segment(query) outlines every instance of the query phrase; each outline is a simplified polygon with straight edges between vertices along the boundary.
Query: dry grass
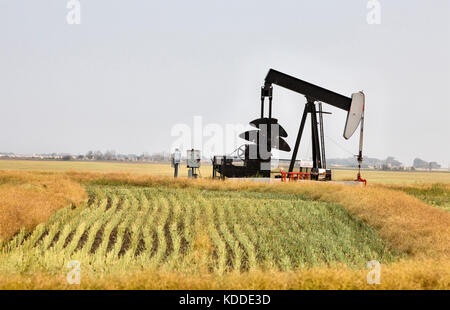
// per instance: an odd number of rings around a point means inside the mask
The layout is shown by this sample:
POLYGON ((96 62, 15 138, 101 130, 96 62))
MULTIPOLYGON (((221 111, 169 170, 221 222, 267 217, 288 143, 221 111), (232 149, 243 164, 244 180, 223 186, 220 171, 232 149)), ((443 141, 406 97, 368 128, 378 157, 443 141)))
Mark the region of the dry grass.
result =
POLYGON ((430 183, 428 184, 395 184, 387 186, 383 184, 377 185, 380 187, 392 189, 404 192, 417 198, 423 201, 429 205, 437 207, 450 212, 450 183, 430 183))
MULTIPOLYGON (((0 160, 0 170, 8 170, 62 172, 72 171, 113 173, 114 172, 121 173, 144 174, 158 176, 173 176, 173 169, 170 164, 152 163, 103 162, 75 161, 25 160, 0 160)), ((433 183, 437 182, 444 183, 450 183, 450 171, 433 172, 423 171, 410 172, 394 171, 383 171, 363 170, 363 177, 367 179, 370 184, 377 183, 391 184, 418 183, 433 183)), ((346 169, 333 169, 333 180, 353 180, 356 176, 356 170, 346 169)), ((212 170, 211 166, 203 163, 200 170, 203 177, 210 177, 212 170)), ((180 176, 187 177, 188 170, 184 164, 180 168, 180 176)))
MULTIPOLYGON (((435 171, 431 172, 427 171, 391 171, 369 170, 363 170, 361 176, 367 180, 369 184, 387 184, 391 185, 398 184, 419 184, 442 183, 450 183, 450 171, 435 171)), ((358 171, 349 169, 332 169, 333 177, 334 180, 354 180, 358 171)))
MULTIPOLYGON (((62 161, 40 160, 0 160, 0 170, 25 171, 67 172, 68 171, 91 172, 98 172, 109 173, 116 172, 121 173, 144 174, 149 174, 159 176, 173 176, 173 169, 170 164, 152 163, 146 163, 138 162, 134 163, 130 162, 122 162, 78 161, 62 161)), ((210 176, 211 166, 205 164, 201 169, 202 175, 206 177, 210 176)), ((181 177, 188 177, 188 170, 186 165, 181 165, 179 173, 181 177)))
MULTIPOLYGON (((0 225, 11 216, 4 212, 4 196, 9 200, 22 202, 14 204, 18 214, 23 214, 21 205, 29 204, 33 200, 40 202, 41 207, 36 206, 28 208, 28 213, 33 214, 32 210, 40 210, 43 204, 48 209, 47 216, 39 217, 34 223, 46 220, 54 207, 47 206, 49 199, 66 205, 74 196, 84 199, 84 194, 76 195, 68 189, 79 182, 102 185, 164 186, 178 188, 192 188, 223 191, 245 191, 282 193, 302 196, 308 199, 337 203, 374 228, 391 247, 400 252, 407 253, 410 258, 386 265, 382 265, 381 278, 381 285, 366 285, 367 270, 350 268, 342 265, 336 266, 306 268, 287 272, 260 270, 242 273, 233 272, 220 275, 202 271, 182 273, 151 269, 122 270, 111 274, 82 272, 81 286, 67 284, 64 272, 53 274, 43 273, 21 274, 5 274, 0 277, 0 289, 450 289, 450 213, 433 207, 403 192, 404 188, 390 189, 384 186, 370 185, 366 188, 327 183, 262 184, 249 182, 232 182, 226 181, 174 179, 173 178, 117 173, 92 173, 70 172, 62 174, 28 174, 13 172, 0 172, 0 189, 1 205, 0 225), (46 193, 35 198, 28 192, 41 192, 46 193), (46 183, 53 179, 53 186, 46 183), (18 195, 8 194, 17 190, 18 195)), ((210 250, 210 240, 204 236, 199 235, 194 245, 197 250, 199 267, 203 266, 201 260, 210 250)))
POLYGON ((97 274, 85 274, 82 269, 81 285, 68 285, 66 279, 66 275, 62 273, 55 275, 50 274, 10 275, 0 278, 0 289, 154 289, 161 290, 204 289, 265 290, 269 289, 274 290, 301 289, 305 290, 326 289, 336 289, 340 290, 359 289, 400 290, 407 289, 411 290, 438 289, 446 290, 450 289, 450 262, 446 260, 404 260, 381 267, 381 285, 369 285, 366 281, 368 270, 359 270, 351 269, 345 266, 318 267, 287 272, 259 270, 242 273, 235 272, 221 275, 206 273, 195 274, 159 271, 150 269, 146 270, 130 270, 111 275, 97 274))
POLYGON ((17 232, 22 228, 29 230, 33 229, 37 224, 47 221, 54 212, 54 211, 72 204, 79 204, 87 197, 83 187, 66 176, 61 174, 51 174, 23 172, 12 172, 0 171, 0 239, 7 239, 17 232))

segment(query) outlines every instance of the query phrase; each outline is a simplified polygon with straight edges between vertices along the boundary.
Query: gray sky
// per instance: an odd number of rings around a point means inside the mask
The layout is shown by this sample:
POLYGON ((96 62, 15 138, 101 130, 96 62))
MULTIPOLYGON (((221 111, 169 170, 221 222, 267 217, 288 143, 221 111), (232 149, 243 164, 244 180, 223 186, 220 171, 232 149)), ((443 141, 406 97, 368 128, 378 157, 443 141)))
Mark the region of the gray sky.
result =
MULTIPOLYGON (((66 152, 83 154, 89 150, 113 149, 121 153, 136 153, 169 150, 174 138, 169 134, 176 123, 192 124, 194 115, 202 115, 204 124, 246 123, 259 116, 259 90, 268 69, 273 68, 348 96, 353 92, 364 90, 366 97, 365 155, 372 157, 395 156, 406 164, 411 164, 414 157, 437 161, 447 167, 449 163, 450 41, 450 2, 446 0, 420 1, 381 1, 381 25, 369 25, 366 21, 366 0, 329 1, 195 0, 185 1, 81 0, 81 25, 67 25, 67 0, 0 0, 0 151, 22 153, 66 152)), ((274 93, 274 115, 289 133, 288 142, 293 146, 305 100, 299 95, 275 86, 274 93)), ((342 137, 345 112, 325 106, 333 115, 324 117, 328 157, 347 157, 357 152, 357 135, 347 142, 342 137)), ((306 140, 301 146, 300 156, 307 155, 306 140)))

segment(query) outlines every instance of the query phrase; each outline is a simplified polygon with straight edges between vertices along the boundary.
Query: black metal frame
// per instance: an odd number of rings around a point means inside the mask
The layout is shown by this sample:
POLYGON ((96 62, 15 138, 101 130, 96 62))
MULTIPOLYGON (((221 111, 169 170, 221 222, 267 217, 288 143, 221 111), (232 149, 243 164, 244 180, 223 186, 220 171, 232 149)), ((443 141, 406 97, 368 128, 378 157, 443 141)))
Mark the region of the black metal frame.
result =
MULTIPOLYGON (((288 75, 272 69, 271 68, 266 76, 265 81, 264 90, 267 91, 272 88, 272 84, 274 84, 288 89, 314 99, 314 101, 320 101, 331 105, 346 111, 350 111, 351 99, 347 97, 326 89, 288 75)), ((270 97, 272 97, 272 91, 270 91, 270 97)))
MULTIPOLYGON (((319 180, 319 169, 326 168, 324 136, 323 127, 323 119, 322 114, 327 113, 322 111, 322 106, 321 102, 326 103, 348 112, 351 105, 351 98, 347 97, 288 75, 272 69, 270 69, 265 79, 264 85, 261 89, 261 119, 264 118, 264 109, 265 99, 268 98, 269 104, 269 115, 268 119, 272 119, 273 84, 280 86, 301 94, 305 96, 307 100, 305 106, 295 144, 290 162, 289 172, 293 172, 308 113, 311 115, 311 130, 312 144, 313 166, 311 170, 311 179, 319 180), (315 102, 319 102, 319 109, 317 112, 315 102), (319 114, 320 126, 318 129, 318 122, 317 114, 319 114)), ((262 163, 270 163, 271 158, 262 158, 258 152, 257 158, 253 159, 248 155, 250 147, 255 147, 246 144, 244 159, 238 159, 244 163, 242 166, 233 165, 233 161, 239 160, 236 158, 227 156, 215 156, 213 159, 213 178, 220 174, 221 178, 230 177, 270 177, 270 170, 261 170, 262 163)), ((331 171, 327 170, 325 178, 327 180, 331 179, 331 171)), ((269 127, 267 137, 271 137, 269 127)), ((260 140, 256 140, 256 145, 260 144, 260 140)))
MULTIPOLYGON (((326 168, 322 162, 321 149, 320 145, 322 139, 319 139, 319 132, 318 128, 317 115, 318 111, 316 109, 314 100, 308 97, 307 100, 300 125, 296 141, 289 168, 289 172, 292 172, 294 167, 299 147, 303 133, 308 113, 311 117, 311 135, 312 141, 311 145, 312 149, 313 171, 318 171, 319 168, 326 168)), ((320 129, 321 137, 323 137, 323 131, 320 129)), ((322 154, 324 157, 324 149, 322 146, 322 154)))
POLYGON ((319 112, 320 137, 321 141, 322 159, 322 165, 326 170, 326 164, 325 147, 324 134, 323 117, 324 111, 323 113, 322 106, 322 102, 318 102, 319 112))
POLYGON ((264 98, 269 97, 269 109, 271 118, 273 90, 272 84, 280 86, 301 94, 305 96, 307 100, 301 121, 289 168, 289 172, 293 171, 294 166, 308 113, 311 114, 312 154, 313 160, 313 173, 318 172, 318 168, 326 168, 324 139, 323 134, 323 127, 322 108, 320 103, 319 107, 319 111, 316 110, 315 103, 317 101, 323 102, 346 111, 350 111, 351 102, 351 98, 339 94, 307 82, 288 75, 272 69, 270 69, 265 79, 265 83, 261 92, 261 110, 262 116, 264 111, 264 98), (321 137, 319 140, 319 134, 317 118, 318 112, 320 115, 320 133, 321 137), (321 147, 322 149, 322 157, 321 154, 321 147))

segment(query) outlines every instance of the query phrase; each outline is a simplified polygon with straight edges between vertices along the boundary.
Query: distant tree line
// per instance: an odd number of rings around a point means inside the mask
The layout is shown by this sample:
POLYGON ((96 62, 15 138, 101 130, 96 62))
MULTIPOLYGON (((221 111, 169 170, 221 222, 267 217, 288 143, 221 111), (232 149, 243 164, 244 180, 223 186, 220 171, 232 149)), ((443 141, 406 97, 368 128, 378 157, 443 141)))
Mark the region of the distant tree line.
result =
MULTIPOLYGON (((441 165, 434 161, 430 162, 425 161, 419 158, 414 159, 412 167, 407 167, 402 163, 394 158, 393 156, 390 156, 385 159, 381 160, 376 158, 365 157, 362 166, 364 168, 369 168, 383 170, 388 170, 427 169, 440 169, 441 165)), ((331 166, 353 167, 357 167, 358 164, 356 158, 350 157, 349 158, 337 159, 327 159, 327 164, 331 166)))
POLYGON ((441 168, 441 164, 440 166, 437 162, 428 162, 423 160, 419 158, 415 158, 413 162, 413 167, 416 169, 437 169, 441 168))
MULTIPOLYGON (((90 150, 85 154, 75 155, 64 153, 35 154, 29 155, 23 155, 11 153, 0 152, 0 158, 30 159, 53 160, 66 160, 64 161, 75 160, 110 161, 128 161, 135 162, 139 161, 144 162, 156 162, 169 161, 170 157, 170 153, 166 152, 162 152, 150 154, 145 152, 140 155, 132 154, 119 154, 112 150, 108 150, 103 153, 101 150, 94 151, 90 150)), ((361 167, 365 168, 383 170, 393 170, 436 169, 440 169, 441 165, 434 161, 428 162, 419 158, 415 158, 412 167, 407 167, 392 156, 389 156, 385 159, 381 159, 366 157, 365 156, 361 167)), ((327 159, 327 165, 330 167, 357 167, 358 163, 355 157, 350 157, 346 158, 335 158, 327 159)))
POLYGON ((119 154, 112 150, 108 150, 105 152, 99 151, 94 151, 90 150, 86 154, 72 155, 74 154, 64 153, 28 154, 20 154, 0 152, 0 158, 21 159, 53 160, 62 160, 66 161, 75 160, 110 161, 169 161, 170 154, 166 152, 162 152, 150 154, 144 151, 141 155, 133 154, 119 154))
MULTIPOLYGON (((362 168, 368 168, 384 170, 404 170, 404 165, 400 161, 396 160, 393 156, 390 156, 385 159, 379 159, 375 158, 365 157, 362 164, 362 168)), ((350 158, 334 159, 327 159, 327 164, 333 166, 353 167, 357 167, 358 163, 355 157, 348 157, 350 158)))
POLYGON ((140 155, 132 154, 119 154, 115 152, 117 151, 112 150, 108 150, 103 153, 100 151, 88 151, 85 156, 79 155, 77 159, 86 160, 93 160, 116 161, 151 161, 156 159, 158 154, 150 155, 149 153, 145 152, 140 155))
POLYGON ((155 153, 150 155, 149 153, 145 152, 140 155, 132 154, 119 154, 115 152, 117 151, 112 150, 108 150, 104 153, 100 151, 94 151, 90 150, 84 155, 73 155, 67 154, 62 156, 61 160, 81 160, 104 161, 163 161, 168 160, 168 153, 155 153))

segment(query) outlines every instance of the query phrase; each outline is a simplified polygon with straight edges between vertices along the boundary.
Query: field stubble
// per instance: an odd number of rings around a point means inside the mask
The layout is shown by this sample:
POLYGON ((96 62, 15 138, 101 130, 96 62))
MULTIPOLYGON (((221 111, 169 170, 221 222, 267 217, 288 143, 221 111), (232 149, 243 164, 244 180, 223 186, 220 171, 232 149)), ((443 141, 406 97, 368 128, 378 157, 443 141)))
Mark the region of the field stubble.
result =
POLYGON ((60 210, 48 222, 38 225, 30 234, 24 228, 2 247, 0 273, 4 275, 0 281, 1 288, 69 288, 61 279, 67 261, 76 259, 82 262, 83 284, 80 288, 360 288, 370 288, 365 283, 364 262, 373 259, 381 260, 383 267, 383 288, 448 288, 450 282, 448 257, 450 244, 449 213, 429 206, 406 194, 379 186, 357 188, 332 184, 299 184, 265 185, 248 183, 175 180, 167 178, 121 174, 77 173, 73 172, 63 175, 71 182, 80 182, 87 186, 89 198, 84 204, 60 210))

